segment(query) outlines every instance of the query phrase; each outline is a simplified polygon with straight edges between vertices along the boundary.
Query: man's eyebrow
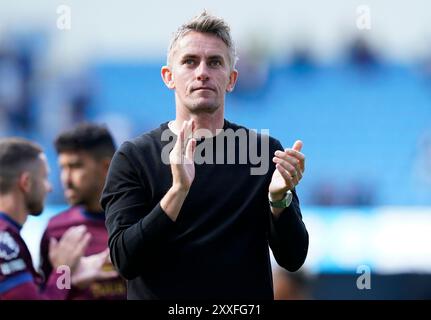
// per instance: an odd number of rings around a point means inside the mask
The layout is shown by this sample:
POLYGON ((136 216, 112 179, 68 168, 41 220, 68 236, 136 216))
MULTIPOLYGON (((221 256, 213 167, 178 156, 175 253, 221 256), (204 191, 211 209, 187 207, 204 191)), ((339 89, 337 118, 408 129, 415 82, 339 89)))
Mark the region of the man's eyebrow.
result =
MULTIPOLYGON (((195 54, 189 53, 187 54, 186 52, 181 58, 181 60, 193 58, 195 59, 199 59, 199 56, 195 54)), ((223 55, 218 54, 214 54, 209 56, 205 59, 211 60, 218 59, 224 60, 224 59, 223 55)))
POLYGON ((74 160, 76 159, 69 161, 68 161, 64 163, 60 162, 59 163, 60 165, 65 166, 75 165, 79 165, 83 163, 82 160, 78 159, 74 160))
POLYGON ((194 54, 184 54, 181 58, 181 60, 189 59, 192 58, 196 58, 194 59, 198 58, 198 56, 194 54))
POLYGON ((223 56, 218 54, 213 54, 215 55, 211 55, 207 58, 212 60, 215 59, 219 59, 224 60, 224 57, 223 56))

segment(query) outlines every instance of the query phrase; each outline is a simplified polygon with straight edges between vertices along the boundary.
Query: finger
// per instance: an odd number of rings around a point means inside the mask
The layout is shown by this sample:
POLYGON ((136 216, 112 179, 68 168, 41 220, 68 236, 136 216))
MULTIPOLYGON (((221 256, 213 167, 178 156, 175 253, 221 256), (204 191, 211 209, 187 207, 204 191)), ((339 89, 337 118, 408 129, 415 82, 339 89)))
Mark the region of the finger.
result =
POLYGON ((174 147, 170 153, 169 158, 171 164, 181 164, 182 158, 182 151, 184 136, 184 132, 185 122, 183 122, 182 126, 178 133, 174 147))
POLYGON ((179 140, 178 138, 178 143, 179 149, 178 147, 177 154, 181 157, 182 157, 184 146, 185 148, 185 142, 184 144, 185 138, 185 132, 187 123, 188 122, 184 121, 182 127, 180 131, 179 140))
POLYGON ((70 241, 74 239, 80 238, 85 233, 87 229, 85 225, 80 225, 78 226, 70 227, 64 234, 62 238, 62 240, 70 241))
POLYGON ((105 253, 108 257, 110 253, 110 252, 109 248, 106 248, 105 250, 100 253, 105 253))
POLYGON ((183 152, 185 155, 187 151, 187 147, 189 142, 193 137, 194 123, 194 121, 195 120, 191 119, 186 122, 185 131, 184 143, 183 147, 184 147, 183 152))
POLYGON ((75 232, 77 227, 71 227, 69 228, 68 228, 60 239, 61 240, 65 240, 71 237, 71 235, 75 232))
POLYGON ((106 249, 98 253, 94 254, 90 255, 92 256, 88 256, 85 258, 92 258, 96 260, 105 260, 109 255, 109 249, 106 249))
POLYGON ((175 146, 180 146, 181 144, 182 139, 184 139, 184 134, 183 134, 185 130, 186 125, 186 121, 184 121, 181 125, 180 129, 178 133, 177 140, 175 146))
POLYGON ((104 250, 104 251, 98 253, 88 257, 86 258, 91 258, 93 261, 93 265, 96 266, 98 267, 96 268, 103 268, 103 266, 108 265, 112 265, 109 261, 109 251, 104 250))
POLYGON ((109 248, 107 248, 101 253, 106 253, 105 262, 111 264, 112 264, 111 258, 110 256, 110 252, 109 248))
POLYGON ((276 157, 281 159, 289 163, 298 171, 302 171, 301 161, 296 158, 289 155, 285 152, 277 151, 276 153, 276 157))
POLYGON ((72 251, 72 253, 75 249, 80 240, 85 233, 87 229, 85 226, 81 225, 69 228, 61 238, 58 243, 58 246, 62 248, 60 249, 63 251, 68 251, 66 252, 72 251))
POLYGON ((95 280, 105 280, 115 278, 119 276, 117 271, 113 270, 111 271, 103 271, 101 272, 97 275, 95 280))
POLYGON ((82 240, 80 240, 76 246, 74 251, 75 257, 78 256, 82 256, 84 253, 92 237, 93 236, 89 233, 85 233, 87 234, 83 235, 82 240))
POLYGON ((299 174, 295 174, 297 175, 292 176, 292 183, 294 187, 299 183, 300 177, 299 179, 299 174))
POLYGON ((109 253, 105 259, 105 264, 107 264, 112 265, 112 261, 110 255, 109 253))
POLYGON ((49 241, 49 251, 54 250, 55 250, 55 249, 58 245, 58 241, 54 238, 50 238, 49 241))
POLYGON ((194 159, 194 153, 196 144, 196 140, 193 138, 191 139, 190 139, 187 145, 186 152, 186 158, 188 162, 188 163, 192 163, 194 159))
POLYGON ((280 164, 291 176, 291 177, 295 177, 297 174, 297 168, 295 168, 292 164, 285 160, 274 156, 273 161, 276 163, 280 164))
POLYGON ((293 187, 296 186, 299 182, 299 173, 297 173, 301 171, 297 171, 293 166, 288 163, 284 161, 279 159, 280 163, 278 164, 282 165, 283 169, 285 169, 285 172, 286 170, 289 176, 290 180, 290 181, 293 187))
POLYGON ((276 168, 280 174, 281 174, 284 179, 289 190, 290 190, 294 187, 291 176, 290 175, 280 164, 276 164, 276 168))
POLYGON ((284 151, 287 155, 292 156, 301 161, 303 161, 305 160, 305 156, 302 153, 292 149, 288 148, 287 147, 284 151))
POLYGON ((107 262, 107 260, 109 257, 109 250, 108 248, 98 254, 104 262, 107 262))
POLYGON ((296 140, 292 148, 294 150, 298 152, 301 152, 301 150, 303 146, 303 142, 300 140, 296 140))
POLYGON ((302 179, 303 175, 301 171, 298 171, 297 174, 297 184, 299 184, 299 181, 302 179))
POLYGON ((186 133, 185 137, 187 141, 192 138, 192 136, 194 129, 194 121, 195 120, 191 119, 186 122, 186 127, 185 131, 186 133))
POLYGON ((291 149, 285 149, 285 151, 283 152, 279 150, 278 149, 275 153, 276 156, 286 159, 289 157, 293 157, 297 160, 299 161, 299 167, 303 173, 305 169, 305 156, 301 153, 295 150, 291 149))
POLYGON ((101 252, 103 253, 96 254, 88 257, 84 257, 80 259, 89 258, 90 258, 92 262, 91 261, 92 268, 98 272, 108 272, 114 270, 115 270, 110 258, 109 253, 107 256, 105 252, 101 252))
POLYGON ((78 231, 73 233, 70 236, 69 240, 67 244, 70 248, 70 250, 74 250, 75 248, 79 248, 82 246, 81 245, 85 244, 85 241, 84 241, 89 234, 86 227, 76 230, 78 231))
POLYGON ((182 144, 182 148, 181 150, 183 159, 185 155, 186 151, 186 149, 189 138, 190 133, 189 132, 189 121, 186 121, 185 127, 184 130, 182 144))

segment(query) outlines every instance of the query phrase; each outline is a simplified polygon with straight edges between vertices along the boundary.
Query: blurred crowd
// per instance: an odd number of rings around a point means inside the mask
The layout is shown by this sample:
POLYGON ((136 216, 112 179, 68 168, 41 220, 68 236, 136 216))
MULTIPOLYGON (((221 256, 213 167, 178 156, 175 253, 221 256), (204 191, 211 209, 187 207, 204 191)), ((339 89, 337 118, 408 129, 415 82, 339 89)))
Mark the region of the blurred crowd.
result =
MULTIPOLYGON (((11 35, 0 42, 0 136, 8 136, 17 135, 35 139, 47 148, 48 159, 53 160, 51 144, 55 136, 62 130, 85 120, 92 121, 108 121, 114 136, 124 139, 149 129, 140 126, 146 119, 137 120, 133 114, 128 114, 128 109, 118 110, 117 115, 104 114, 104 106, 94 102, 99 96, 104 96, 108 93, 99 89, 97 77, 92 72, 92 66, 84 66, 73 71, 57 70, 52 69, 44 54, 49 48, 49 38, 42 33, 30 35, 11 35)), ((331 171, 329 177, 320 177, 305 185, 306 191, 305 203, 312 205, 372 206, 380 204, 379 189, 379 182, 369 176, 363 179, 356 176, 338 181, 331 179, 331 171)), ((240 57, 237 67, 241 75, 231 98, 244 106, 244 113, 252 101, 266 101, 265 94, 272 84, 274 62, 268 49, 264 42, 256 40, 238 52, 240 57)), ((340 56, 339 62, 367 77, 385 64, 385 58, 363 37, 355 37, 340 56)), ((411 189, 417 191, 418 197, 417 203, 426 204, 431 200, 430 185, 428 177, 431 169, 427 156, 430 143, 426 137, 418 137, 418 149, 412 160, 411 177, 411 189)), ((302 43, 297 45, 292 44, 291 48, 279 64, 286 74, 300 78, 312 74, 322 63, 315 58, 311 49, 302 43)), ((424 59, 418 68, 426 81, 431 79, 431 60, 424 59)), ((52 203, 62 203, 63 199, 60 192, 54 192, 48 200, 52 203)), ((55 179, 54 185, 59 187, 59 180, 55 179)), ((416 202, 410 197, 412 204, 416 202)))

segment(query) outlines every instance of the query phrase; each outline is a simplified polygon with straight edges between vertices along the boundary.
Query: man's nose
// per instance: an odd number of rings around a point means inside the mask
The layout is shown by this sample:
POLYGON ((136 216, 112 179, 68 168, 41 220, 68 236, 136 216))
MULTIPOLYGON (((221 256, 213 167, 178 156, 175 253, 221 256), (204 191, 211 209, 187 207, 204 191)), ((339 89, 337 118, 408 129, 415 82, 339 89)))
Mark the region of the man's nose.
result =
POLYGON ((70 184, 71 178, 71 170, 64 169, 61 175, 61 179, 64 186, 68 186, 70 184))
POLYGON ((209 79, 208 67, 206 63, 203 60, 196 69, 196 77, 198 81, 205 81, 209 79))

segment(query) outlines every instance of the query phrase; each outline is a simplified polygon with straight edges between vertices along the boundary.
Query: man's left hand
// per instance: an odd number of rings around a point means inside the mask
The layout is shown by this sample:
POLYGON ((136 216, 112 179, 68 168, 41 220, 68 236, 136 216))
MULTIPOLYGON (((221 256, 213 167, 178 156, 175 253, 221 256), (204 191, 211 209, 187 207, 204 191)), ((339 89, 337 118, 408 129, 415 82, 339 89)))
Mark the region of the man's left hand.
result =
POLYGON ((92 282, 97 281, 112 279, 118 277, 118 273, 114 268, 110 259, 109 250, 108 248, 102 252, 81 258, 78 265, 76 269, 72 274, 72 285, 76 286, 83 289, 89 286, 92 282))
POLYGON ((293 189, 300 181, 302 179, 305 167, 305 157, 301 152, 303 144, 299 139, 294 144, 292 148, 288 148, 283 151, 277 150, 273 159, 273 161, 276 165, 276 169, 273 174, 269 188, 269 192, 273 200, 281 200, 287 191, 293 189))

